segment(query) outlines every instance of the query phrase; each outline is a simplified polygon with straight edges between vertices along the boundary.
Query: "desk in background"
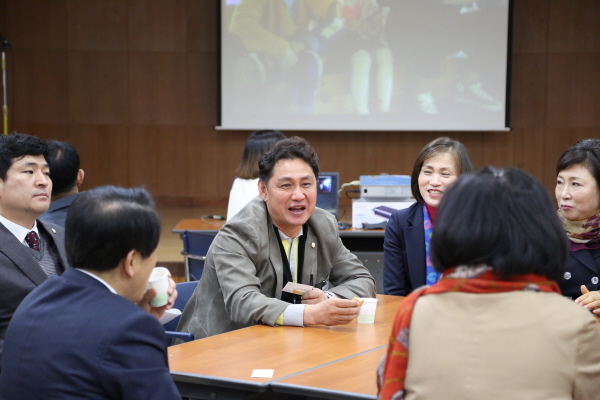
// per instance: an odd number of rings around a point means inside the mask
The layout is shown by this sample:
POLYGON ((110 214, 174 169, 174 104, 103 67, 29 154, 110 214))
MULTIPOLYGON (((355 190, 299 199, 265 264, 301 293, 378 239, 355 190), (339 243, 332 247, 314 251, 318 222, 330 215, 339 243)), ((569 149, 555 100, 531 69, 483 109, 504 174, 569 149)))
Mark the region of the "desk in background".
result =
POLYGON ((356 320, 348 324, 334 327, 317 326, 304 328, 296 327, 274 327, 258 325, 178 345, 168 348, 171 374, 182 396, 205 399, 218 398, 241 399, 250 393, 271 391, 321 398, 350 399, 375 399, 377 391, 375 377, 376 368, 387 345, 395 313, 404 297, 377 295, 379 301, 375 323, 368 325, 358 324, 356 320), (274 369, 273 378, 250 378, 253 369, 274 369))
MULTIPOLYGON (((345 246, 360 259, 363 264, 370 272, 375 279, 377 293, 383 294, 383 254, 384 230, 365 230, 352 228, 340 231, 340 237, 345 246)), ((187 231, 217 232, 225 223, 225 221, 215 220, 216 221, 197 219, 182 219, 172 230, 172 232, 180 235, 187 231)))

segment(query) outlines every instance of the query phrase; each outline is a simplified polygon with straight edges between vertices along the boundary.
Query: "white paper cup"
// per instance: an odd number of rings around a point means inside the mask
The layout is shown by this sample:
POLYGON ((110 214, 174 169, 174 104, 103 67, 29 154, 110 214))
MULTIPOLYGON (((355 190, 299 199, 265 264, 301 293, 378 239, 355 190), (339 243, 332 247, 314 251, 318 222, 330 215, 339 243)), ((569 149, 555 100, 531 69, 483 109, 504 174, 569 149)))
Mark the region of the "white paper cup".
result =
POLYGON ((375 319, 376 310, 378 299, 374 298, 361 298, 364 302, 361 308, 358 318, 358 323, 365 324, 373 324, 375 319))
POLYGON ((169 279, 168 281, 169 273, 168 268, 162 267, 155 267, 152 272, 146 287, 147 289, 154 288, 157 293, 154 298, 151 299, 150 304, 153 307, 159 307, 163 306, 167 304, 169 296, 168 291, 169 279))

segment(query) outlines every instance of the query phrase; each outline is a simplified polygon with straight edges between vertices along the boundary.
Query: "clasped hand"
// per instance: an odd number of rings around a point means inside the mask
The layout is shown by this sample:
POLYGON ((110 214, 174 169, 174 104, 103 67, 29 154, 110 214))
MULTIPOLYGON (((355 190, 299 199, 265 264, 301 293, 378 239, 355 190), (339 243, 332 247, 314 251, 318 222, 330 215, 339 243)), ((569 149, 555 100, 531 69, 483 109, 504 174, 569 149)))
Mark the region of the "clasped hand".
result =
POLYGON ((600 315, 600 292, 594 291, 589 291, 585 285, 582 285, 581 288, 582 296, 578 297, 575 301, 577 303, 588 309, 592 310, 594 314, 600 315))
POLYGON ((359 316, 360 306, 358 300, 351 300, 335 298, 328 298, 325 293, 318 289, 314 289, 302 295, 302 303, 307 304, 304 311, 304 325, 322 325, 331 326, 347 324, 359 316))

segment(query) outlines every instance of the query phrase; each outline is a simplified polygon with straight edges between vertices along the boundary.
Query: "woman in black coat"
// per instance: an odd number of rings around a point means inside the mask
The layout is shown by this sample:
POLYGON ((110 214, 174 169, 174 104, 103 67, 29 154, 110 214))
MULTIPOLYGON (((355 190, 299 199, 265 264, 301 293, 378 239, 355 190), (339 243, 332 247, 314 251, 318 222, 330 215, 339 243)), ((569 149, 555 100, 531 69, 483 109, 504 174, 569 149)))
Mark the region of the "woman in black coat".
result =
POLYGON ((587 308, 592 309, 595 313, 600 314, 600 238, 600 139, 586 139, 578 142, 563 153, 557 164, 557 182, 555 193, 558 206, 558 213, 570 242, 570 251, 567 259, 566 270, 559 284, 564 295, 573 299, 587 308))

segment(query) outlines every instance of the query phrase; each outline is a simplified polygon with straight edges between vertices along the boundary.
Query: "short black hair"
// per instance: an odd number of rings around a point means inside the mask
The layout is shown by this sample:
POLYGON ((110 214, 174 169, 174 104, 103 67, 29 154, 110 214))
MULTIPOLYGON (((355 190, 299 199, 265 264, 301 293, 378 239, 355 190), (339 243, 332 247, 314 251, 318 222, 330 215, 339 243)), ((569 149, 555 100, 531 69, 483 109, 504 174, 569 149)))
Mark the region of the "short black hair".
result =
POLYGON ((600 139, 584 139, 577 142, 563 153, 558 161, 556 171, 557 175, 562 171, 576 165, 581 165, 588 169, 591 175, 595 178, 597 186, 600 188, 600 139))
POLYGON ((527 173, 515 168, 508 168, 497 170, 492 167, 486 167, 475 172, 463 175, 456 180, 441 200, 431 241, 431 256, 434 267, 441 272, 460 265, 473 266, 484 264, 491 266, 496 274, 503 279, 508 279, 512 276, 531 273, 542 275, 558 281, 563 275, 568 249, 568 241, 551 200, 544 186, 536 179, 527 173))
POLYGON ((157 247, 160 235, 160 219, 156 210, 151 195, 143 188, 132 188, 128 189, 111 186, 102 186, 80 193, 68 210, 65 226, 65 244, 68 261, 72 267, 101 272, 109 271, 117 267, 120 261, 132 250, 138 250, 144 259, 149 257, 157 247))
POLYGON ((261 130, 250 133, 245 145, 242 161, 236 171, 236 176, 243 179, 256 179, 259 175, 259 170, 258 163, 260 158, 264 153, 269 151, 274 147, 277 142, 286 138, 284 134, 276 130, 261 130))
POLYGON ((279 141, 270 152, 263 154, 259 162, 259 177, 266 186, 273 173, 273 169, 278 161, 282 159, 290 159, 288 160, 300 159, 309 164, 316 178, 318 177, 319 169, 319 159, 313 147, 304 139, 297 136, 279 141))
POLYGON ((46 157, 50 170, 50 177, 53 183, 52 194, 54 195, 68 192, 76 186, 77 178, 80 167, 80 159, 75 147, 68 143, 54 140, 46 140, 47 150, 46 157))
POLYGON ((14 132, 7 135, 0 135, 0 180, 5 181, 7 176, 7 172, 13 164, 15 160, 22 158, 29 155, 34 156, 45 155, 47 147, 43 140, 31 135, 14 132))
POLYGON ((415 161, 411 177, 411 191, 414 198, 421 204, 426 204, 419 190, 418 180, 423 164, 431 158, 444 153, 450 153, 454 155, 458 169, 457 174, 459 175, 473 171, 473 166, 466 148, 463 144, 456 140, 446 137, 439 137, 426 145, 420 152, 415 161))

